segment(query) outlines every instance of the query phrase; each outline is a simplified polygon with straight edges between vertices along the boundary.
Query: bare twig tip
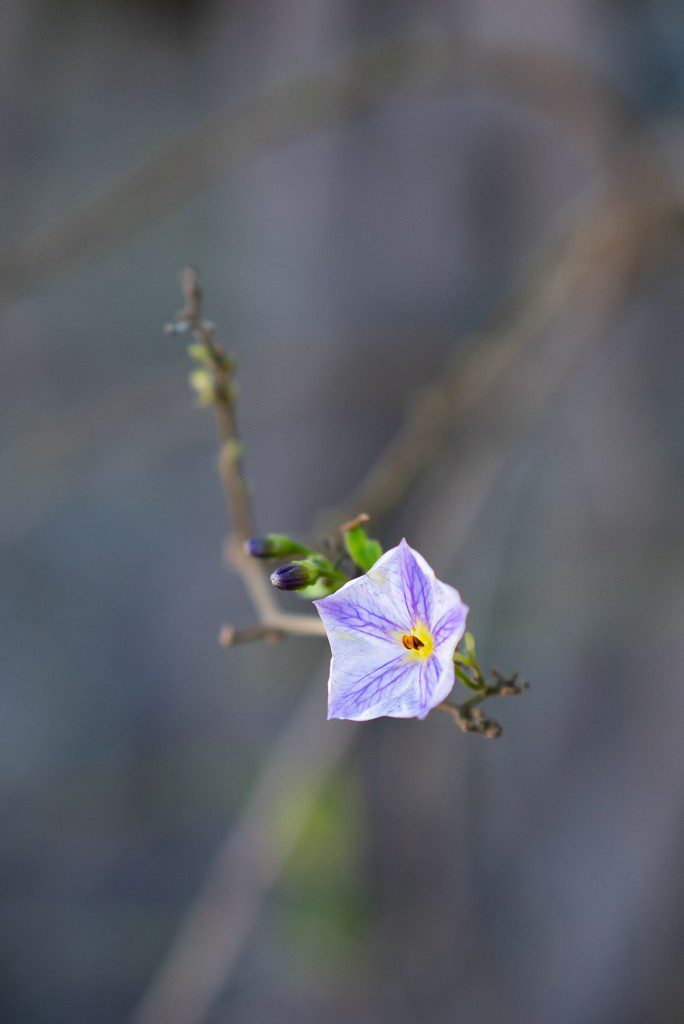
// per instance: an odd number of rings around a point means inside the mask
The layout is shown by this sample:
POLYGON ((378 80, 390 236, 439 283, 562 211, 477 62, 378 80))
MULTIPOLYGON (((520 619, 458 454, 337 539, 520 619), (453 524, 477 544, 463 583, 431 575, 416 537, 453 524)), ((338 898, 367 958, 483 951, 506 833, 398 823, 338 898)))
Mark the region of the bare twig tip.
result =
POLYGON ((226 648, 232 647, 235 636, 235 628, 232 626, 227 624, 222 626, 218 636, 218 640, 220 645, 226 648))
POLYGON ((365 513, 361 513, 354 518, 340 527, 342 533, 346 533, 370 521, 370 516, 365 513))

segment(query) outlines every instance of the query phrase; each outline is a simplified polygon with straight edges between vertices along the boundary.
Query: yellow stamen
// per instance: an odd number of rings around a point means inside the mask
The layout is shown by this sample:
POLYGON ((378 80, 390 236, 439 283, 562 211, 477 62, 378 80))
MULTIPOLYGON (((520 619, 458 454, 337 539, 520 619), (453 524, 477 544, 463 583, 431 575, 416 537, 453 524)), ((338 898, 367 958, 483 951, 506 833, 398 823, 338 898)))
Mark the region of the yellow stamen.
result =
POLYGON ((400 634, 399 638, 409 657, 416 657, 422 659, 428 658, 432 654, 434 647, 434 640, 426 625, 418 621, 410 633, 400 634))

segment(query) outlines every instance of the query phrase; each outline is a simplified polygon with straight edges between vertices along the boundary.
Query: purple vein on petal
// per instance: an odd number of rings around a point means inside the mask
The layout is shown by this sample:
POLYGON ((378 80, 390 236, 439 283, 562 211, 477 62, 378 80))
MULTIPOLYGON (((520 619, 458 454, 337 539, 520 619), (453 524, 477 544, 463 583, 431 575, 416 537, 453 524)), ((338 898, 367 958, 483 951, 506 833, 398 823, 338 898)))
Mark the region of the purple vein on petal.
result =
POLYGON ((432 707, 431 699, 436 687, 439 682, 441 674, 441 668, 440 663, 437 657, 433 656, 420 665, 419 690, 419 702, 420 710, 419 717, 424 717, 432 707))
POLYGON ((378 703, 379 698, 386 694, 388 689, 401 680, 402 684, 400 691, 404 690, 408 681, 408 675, 403 657, 400 655, 372 669, 355 680, 352 688, 338 698, 331 700, 330 717, 337 717, 341 712, 347 714, 351 713, 358 714, 378 703))
POLYGON ((435 645, 438 646, 450 638, 455 633, 464 629, 468 608, 462 604, 454 608, 449 608, 434 625, 432 631, 434 639, 435 645))
POLYGON ((329 622, 331 627, 341 627, 372 638, 385 640, 400 629, 401 625, 396 621, 383 614, 378 608, 372 608, 357 599, 348 598, 342 595, 336 595, 332 598, 314 602, 325 622, 329 622))
POLYGON ((407 608, 411 617, 414 621, 418 619, 425 623, 431 622, 433 602, 432 587, 434 578, 429 575, 420 565, 415 555, 406 541, 402 541, 400 548, 402 555, 402 580, 407 608))

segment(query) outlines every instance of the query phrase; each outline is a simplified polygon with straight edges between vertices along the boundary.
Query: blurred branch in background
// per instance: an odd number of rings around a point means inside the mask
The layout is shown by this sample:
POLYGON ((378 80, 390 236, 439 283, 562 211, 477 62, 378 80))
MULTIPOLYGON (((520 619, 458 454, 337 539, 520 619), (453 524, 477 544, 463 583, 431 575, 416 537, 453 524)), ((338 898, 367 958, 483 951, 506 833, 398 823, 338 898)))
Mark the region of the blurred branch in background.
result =
POLYGON ((88 258, 102 254, 163 217, 215 179, 264 152, 312 132, 367 113, 372 106, 403 92, 413 95, 418 90, 470 88, 492 89, 531 105, 564 125, 600 162, 612 164, 622 142, 634 125, 634 116, 622 94, 605 77, 562 56, 528 49, 490 48, 454 35, 422 36, 391 42, 349 57, 338 68, 277 86, 257 97, 200 122, 194 130, 166 146, 129 175, 62 221, 0 254, 0 301, 88 258))
MULTIPOLYGON (((80 261, 111 250, 182 203, 215 178, 271 149, 314 130, 352 118, 395 96, 412 95, 417 89, 456 88, 460 85, 479 86, 489 91, 502 90, 546 113, 565 128, 607 167, 633 166, 635 153, 651 174, 657 173, 659 153, 640 126, 634 133, 635 118, 620 91, 601 76, 563 56, 524 49, 494 48, 447 35, 438 37, 418 36, 378 47, 347 59, 339 68, 276 87, 260 96, 199 123, 195 131, 177 140, 92 202, 87 202, 60 223, 0 253, 0 301, 9 299, 20 289, 34 287, 47 276, 67 271, 80 261), (621 159, 620 149, 631 152, 631 159, 621 159)), ((107 425, 118 423, 121 400, 140 410, 162 386, 173 395, 172 380, 164 381, 157 367, 148 379, 141 373, 134 387, 98 396, 96 403, 87 400, 62 417, 58 433, 52 420, 25 433, 8 449, 8 458, 19 466, 39 455, 48 462, 23 501, 7 503, 0 523, 5 543, 15 543, 46 513, 57 498, 75 485, 63 465, 92 443, 90 424, 96 416, 107 425)), ((428 391, 412 412, 418 441, 403 457, 403 440, 399 435, 395 451, 366 477, 349 501, 350 515, 363 508, 377 518, 383 510, 373 494, 377 486, 388 496, 387 482, 393 473, 395 490, 414 475, 420 463, 419 444, 434 444, 432 435, 443 430, 450 417, 442 409, 426 414, 428 391), (417 425, 424 418, 424 442, 419 439, 417 425)), ((283 635, 271 626, 237 634, 228 626, 223 633, 224 642, 236 644, 260 636, 275 642, 283 635)), ((467 356, 453 367, 454 390, 470 372, 467 356)), ((321 523, 325 530, 348 513, 339 509, 321 523)))
MULTIPOLYGON (((474 435, 459 479, 462 507, 454 510, 455 544, 463 545, 511 453, 550 405, 575 364, 600 337, 612 315, 622 308, 641 271, 668 254, 684 223, 682 206, 660 177, 644 179, 640 160, 632 182, 624 172, 612 192, 591 201, 540 257, 527 282, 490 330, 474 337, 466 361, 459 359, 421 395, 396 436, 350 499, 324 517, 324 524, 338 523, 362 506, 379 517, 393 508, 454 426, 483 422, 482 432, 474 435), (573 313, 587 324, 568 336, 554 337, 552 330, 573 313)), ((157 975, 132 1018, 135 1024, 198 1024, 221 992, 257 919, 263 901, 285 867, 299 835, 329 777, 359 735, 359 727, 325 723, 321 711, 322 663, 267 759, 252 795, 232 828, 157 975), (279 808, 295 792, 297 797, 284 829, 279 808)), ((473 706, 460 713, 472 721, 473 706)))

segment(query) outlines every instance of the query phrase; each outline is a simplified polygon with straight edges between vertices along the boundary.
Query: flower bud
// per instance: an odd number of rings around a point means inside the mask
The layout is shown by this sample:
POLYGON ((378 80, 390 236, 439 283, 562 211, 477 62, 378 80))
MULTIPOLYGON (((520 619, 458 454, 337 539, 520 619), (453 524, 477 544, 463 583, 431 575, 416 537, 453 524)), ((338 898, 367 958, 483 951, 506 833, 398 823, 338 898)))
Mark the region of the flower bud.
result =
POLYGON ((189 376, 189 383, 197 398, 198 405, 205 407, 213 404, 216 398, 216 393, 213 379, 210 372, 204 368, 199 368, 192 371, 189 376))
POLYGON ((310 561, 295 561, 280 567, 271 574, 270 579, 272 585, 281 590, 299 590, 314 583, 321 574, 321 568, 310 561))
POLYGON ((192 343, 187 347, 188 356, 193 360, 204 365, 211 366, 212 364, 212 358, 210 350, 208 349, 206 345, 199 343, 192 343))
POLYGON ((244 546, 246 553, 252 557, 264 559, 286 557, 298 554, 308 554, 309 550, 285 535, 279 534, 268 534, 263 537, 252 538, 246 541, 244 546))

